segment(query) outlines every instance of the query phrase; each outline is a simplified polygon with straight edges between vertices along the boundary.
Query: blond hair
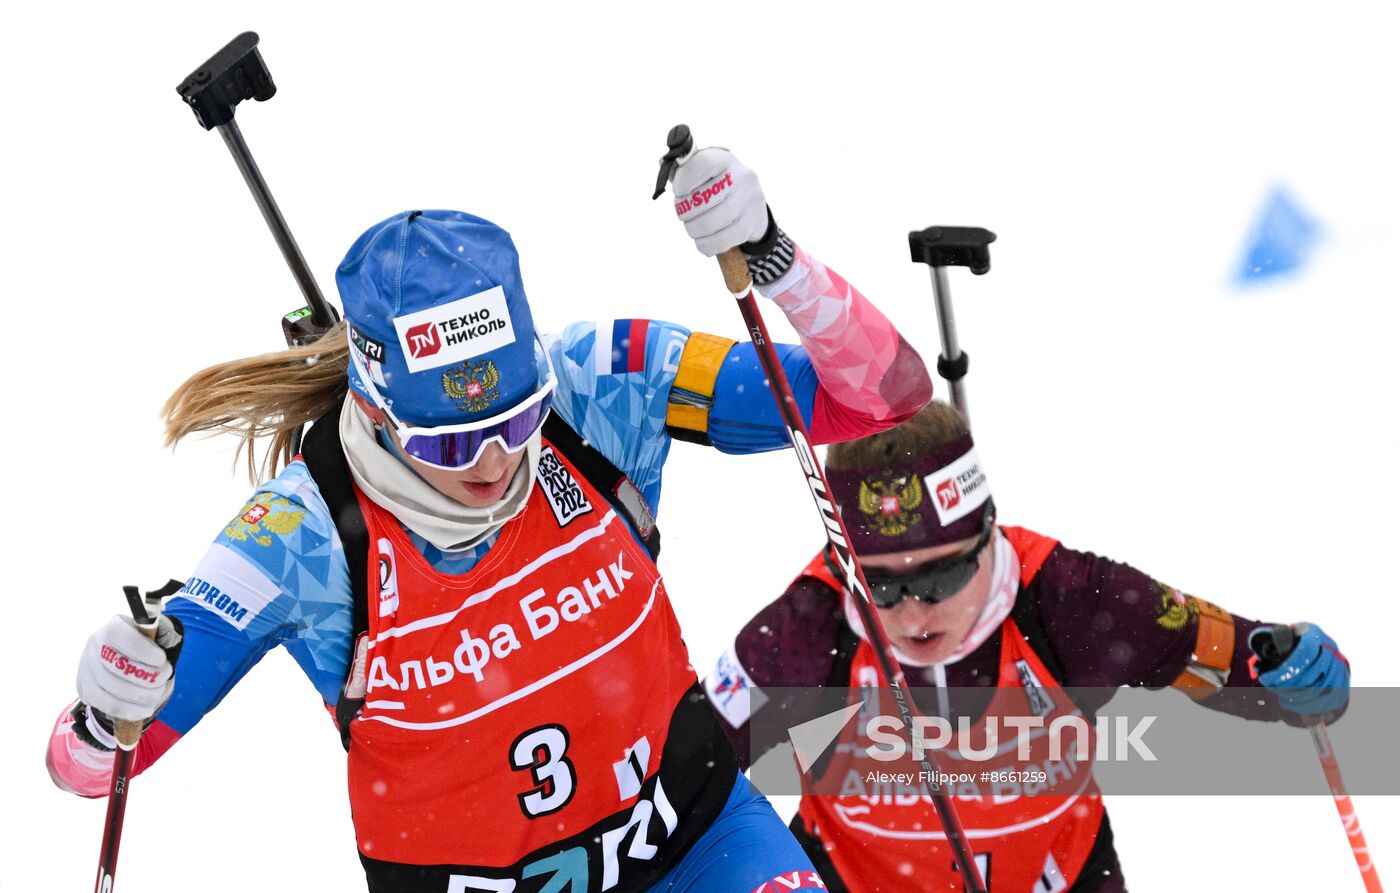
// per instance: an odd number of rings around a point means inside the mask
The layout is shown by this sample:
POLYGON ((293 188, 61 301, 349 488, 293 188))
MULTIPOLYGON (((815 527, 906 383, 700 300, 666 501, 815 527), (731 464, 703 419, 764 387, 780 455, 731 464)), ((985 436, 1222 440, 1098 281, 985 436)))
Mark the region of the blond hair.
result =
POLYGON ((245 453, 250 481, 255 484, 272 476, 293 457, 294 435, 303 425, 318 418, 341 403, 347 390, 348 344, 343 320, 315 341, 305 345, 213 365, 192 375, 169 396, 161 411, 165 421, 165 445, 172 446, 192 432, 235 433, 241 439, 234 459, 245 453), (260 463, 257 459, 257 440, 272 439, 260 463))
POLYGON ((827 451, 827 466, 836 469, 863 469, 889 462, 906 461, 941 447, 969 433, 967 421, 960 411, 946 402, 933 401, 911 419, 897 426, 876 434, 848 442, 831 444, 827 451))

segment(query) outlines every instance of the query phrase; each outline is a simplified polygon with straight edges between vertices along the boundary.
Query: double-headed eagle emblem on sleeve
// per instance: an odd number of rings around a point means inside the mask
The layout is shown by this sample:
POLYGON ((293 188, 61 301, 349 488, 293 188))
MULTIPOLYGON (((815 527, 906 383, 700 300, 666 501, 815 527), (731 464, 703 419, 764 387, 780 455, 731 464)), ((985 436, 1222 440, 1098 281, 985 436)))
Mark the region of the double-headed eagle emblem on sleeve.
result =
POLYGON ((305 509, 295 505, 286 498, 263 490, 257 494, 244 507, 242 512, 227 525, 223 533, 232 540, 244 542, 251 541, 263 546, 271 546, 273 542, 272 535, 284 536, 293 532, 303 523, 306 513, 305 509))
POLYGON ((1165 584, 1156 583, 1158 597, 1157 606, 1158 615, 1155 620, 1159 626, 1170 631, 1180 630, 1188 624, 1198 621, 1200 613, 1200 605, 1197 599, 1165 584))

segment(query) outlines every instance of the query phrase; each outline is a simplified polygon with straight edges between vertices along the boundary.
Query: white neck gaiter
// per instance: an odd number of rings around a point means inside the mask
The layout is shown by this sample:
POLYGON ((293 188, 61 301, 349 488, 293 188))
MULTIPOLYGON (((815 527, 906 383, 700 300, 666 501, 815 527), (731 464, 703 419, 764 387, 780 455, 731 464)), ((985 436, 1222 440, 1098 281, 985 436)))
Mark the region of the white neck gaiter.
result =
MULTIPOLYGON (((940 664, 932 664, 912 659, 891 642, 896 660, 904 666, 945 666, 956 662, 971 653, 986 641, 1011 613, 1017 593, 1021 569, 1019 560, 1012 546, 998 528, 991 540, 993 567, 988 598, 978 617, 953 655, 940 664)), ((852 596, 848 592, 843 594, 843 608, 846 622, 863 641, 870 641, 854 604, 852 596)))
POLYGON ((538 430, 526 447, 526 454, 501 500, 493 506, 480 509, 466 506, 439 492, 417 475, 378 441, 374 424, 359 407, 352 396, 347 394, 340 418, 340 437, 349 468, 356 484, 374 502, 394 515, 400 522, 439 549, 449 552, 464 551, 477 545, 524 510, 535 478, 541 446, 541 435, 538 430))

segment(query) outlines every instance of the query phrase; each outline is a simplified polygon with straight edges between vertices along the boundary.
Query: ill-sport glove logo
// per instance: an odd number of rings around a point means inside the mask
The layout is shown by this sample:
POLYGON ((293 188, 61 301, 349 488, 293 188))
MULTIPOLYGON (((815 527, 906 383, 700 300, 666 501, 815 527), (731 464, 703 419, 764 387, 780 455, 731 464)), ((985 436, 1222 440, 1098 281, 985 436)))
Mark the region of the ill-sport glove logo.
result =
POLYGON ((683 216, 693 210, 702 208, 733 185, 732 172, 727 171, 722 177, 703 189, 698 189, 676 202, 675 209, 677 216, 683 216))
POLYGON ((141 681, 151 683, 155 682, 158 676, 158 672, 154 670, 145 670, 136 664, 120 652, 108 645, 102 645, 101 650, 101 656, 104 661, 113 665, 116 670, 126 676, 131 676, 141 681))
POLYGON ((438 335, 436 323, 430 321, 410 328, 404 334, 404 339, 411 355, 414 359, 430 356, 437 353, 441 347, 441 342, 438 335))

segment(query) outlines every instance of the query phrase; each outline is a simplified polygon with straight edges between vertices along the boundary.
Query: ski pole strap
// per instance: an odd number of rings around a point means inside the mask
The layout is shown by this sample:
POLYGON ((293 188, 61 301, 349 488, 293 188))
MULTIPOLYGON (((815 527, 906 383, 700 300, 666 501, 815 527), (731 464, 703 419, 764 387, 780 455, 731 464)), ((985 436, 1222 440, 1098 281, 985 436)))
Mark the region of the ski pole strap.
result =
POLYGON ((1235 641, 1233 616, 1227 611, 1207 601, 1187 595, 1187 611, 1197 614, 1197 638, 1191 657, 1191 661, 1172 683, 1172 687, 1180 689, 1194 700, 1200 701, 1212 696, 1227 683, 1234 654, 1235 641))
POLYGON ((738 341, 697 331, 689 336, 682 351, 676 376, 669 394, 666 418, 667 429, 673 438, 708 446, 712 443, 708 433, 708 416, 713 404, 715 384, 725 358, 738 341))

